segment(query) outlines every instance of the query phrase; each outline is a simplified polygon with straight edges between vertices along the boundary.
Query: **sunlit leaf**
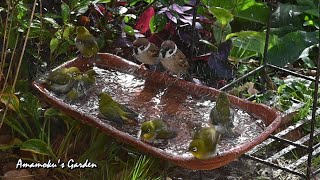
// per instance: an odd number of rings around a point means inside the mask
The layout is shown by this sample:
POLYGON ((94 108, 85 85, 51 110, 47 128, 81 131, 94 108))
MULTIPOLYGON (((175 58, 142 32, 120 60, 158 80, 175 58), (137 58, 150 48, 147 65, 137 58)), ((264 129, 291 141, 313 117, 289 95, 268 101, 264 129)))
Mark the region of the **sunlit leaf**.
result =
POLYGON ((50 42, 50 52, 52 53, 57 49, 59 42, 60 41, 56 38, 52 38, 50 42))
POLYGON ((69 7, 66 3, 62 3, 61 6, 61 13, 63 21, 65 24, 69 21, 70 12, 70 8, 69 7))
POLYGON ((24 151, 28 151, 33 153, 45 155, 53 155, 51 147, 45 142, 39 139, 30 139, 24 142, 20 145, 20 149, 24 151))
POLYGON ((223 26, 227 25, 229 23, 233 20, 233 16, 230 11, 219 7, 211 7, 210 9, 209 7, 209 12, 213 14, 221 24, 223 26))
POLYGON ((134 36, 135 33, 133 28, 131 26, 125 25, 123 29, 128 35, 134 36))
POLYGON ((53 28, 57 28, 55 29, 61 28, 61 27, 53 18, 45 17, 43 19, 51 24, 53 28))
POLYGON ((155 15, 151 18, 150 23, 150 29, 152 33, 160 32, 165 26, 167 22, 167 21, 166 17, 162 14, 157 14, 159 15, 155 15))

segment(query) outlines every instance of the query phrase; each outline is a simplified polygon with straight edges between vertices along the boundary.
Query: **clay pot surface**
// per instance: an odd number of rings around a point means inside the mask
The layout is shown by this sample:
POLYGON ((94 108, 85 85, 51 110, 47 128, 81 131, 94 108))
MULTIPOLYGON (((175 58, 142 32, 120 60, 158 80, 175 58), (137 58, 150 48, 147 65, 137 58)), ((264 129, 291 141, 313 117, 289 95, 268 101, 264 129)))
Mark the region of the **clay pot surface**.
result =
MULTIPOLYGON (((216 156, 206 160, 200 160, 195 158, 190 154, 176 153, 175 148, 182 150, 187 148, 188 143, 191 139, 193 125, 202 122, 208 123, 207 119, 189 119, 189 114, 191 111, 186 102, 191 97, 199 101, 210 100, 214 101, 220 91, 216 89, 183 80, 178 79, 162 72, 151 71, 120 57, 106 53, 100 53, 96 61, 80 58, 76 58, 61 65, 57 68, 77 66, 82 72, 94 66, 103 69, 112 69, 113 71, 127 73, 141 80, 143 84, 133 91, 130 99, 126 101, 136 111, 145 111, 145 118, 140 120, 139 125, 148 118, 152 118, 164 115, 168 120, 170 126, 178 128, 178 134, 177 138, 171 140, 167 145, 173 147, 158 147, 140 140, 137 134, 139 127, 134 127, 132 131, 124 131, 130 127, 119 128, 115 124, 88 113, 83 112, 71 104, 60 99, 47 89, 45 84, 34 81, 33 86, 48 103, 85 124, 89 124, 100 129, 109 135, 121 141, 132 145, 144 152, 149 153, 153 155, 169 161, 181 167, 198 170, 208 170, 217 168, 229 163, 262 142, 273 132, 280 126, 282 120, 281 113, 265 105, 250 102, 231 95, 228 95, 233 107, 248 114, 253 117, 253 125, 256 119, 263 121, 264 126, 257 135, 243 142, 227 148, 216 156), (156 97, 162 89, 162 96, 159 101, 161 105, 161 111, 155 109, 153 105, 147 104, 152 102, 152 98, 156 97), (183 117, 183 121, 175 119, 175 115, 183 117), (176 147, 180 142, 185 142, 185 146, 176 147)), ((96 104, 97 99, 89 93, 88 97, 84 97, 83 101, 92 100, 96 104)), ((100 90, 107 87, 96 82, 97 88, 92 88, 95 90, 100 90)), ((118 91, 111 95, 117 96, 117 93, 122 93, 118 91)), ((118 94, 120 99, 124 95, 118 94)), ((208 112, 203 112, 208 116, 208 112)))

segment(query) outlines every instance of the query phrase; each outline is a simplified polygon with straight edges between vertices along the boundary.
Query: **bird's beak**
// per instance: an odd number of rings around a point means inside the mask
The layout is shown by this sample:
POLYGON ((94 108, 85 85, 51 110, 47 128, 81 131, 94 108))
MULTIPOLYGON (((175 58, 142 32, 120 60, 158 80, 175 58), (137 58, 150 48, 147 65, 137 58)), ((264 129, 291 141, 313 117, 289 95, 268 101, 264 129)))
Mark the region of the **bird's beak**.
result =
POLYGON ((161 49, 160 52, 160 56, 161 54, 162 58, 165 58, 166 52, 166 50, 165 49, 161 49))

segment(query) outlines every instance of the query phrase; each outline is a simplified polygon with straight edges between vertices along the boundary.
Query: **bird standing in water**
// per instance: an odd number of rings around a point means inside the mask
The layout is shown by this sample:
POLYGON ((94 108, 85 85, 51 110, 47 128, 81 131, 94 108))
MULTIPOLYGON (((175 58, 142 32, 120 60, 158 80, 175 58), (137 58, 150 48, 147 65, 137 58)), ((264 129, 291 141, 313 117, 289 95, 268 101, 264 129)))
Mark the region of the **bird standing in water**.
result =
POLYGON ((232 128, 234 128, 233 122, 234 116, 234 111, 230 106, 230 101, 226 93, 225 92, 221 92, 217 98, 215 107, 213 107, 210 113, 210 118, 211 122, 216 128, 220 133, 226 136, 230 136, 234 135, 232 128))
POLYGON ((138 115, 135 112, 128 108, 123 105, 120 104, 112 99, 112 98, 108 93, 104 92, 102 92, 99 96, 99 110, 103 117, 120 125, 125 124, 123 123, 133 124, 137 124, 137 120, 136 119, 138 115))
POLYGON ((217 144, 219 143, 220 137, 220 133, 213 127, 204 127, 202 128, 194 134, 192 141, 189 146, 188 151, 192 153, 197 159, 207 159, 211 157, 216 155, 217 149, 217 144))
POLYGON ((168 127, 168 126, 163 120, 159 119, 152 119, 154 120, 147 121, 141 124, 141 138, 146 141, 151 141, 155 139, 167 139, 172 138, 176 136, 176 132, 168 127))

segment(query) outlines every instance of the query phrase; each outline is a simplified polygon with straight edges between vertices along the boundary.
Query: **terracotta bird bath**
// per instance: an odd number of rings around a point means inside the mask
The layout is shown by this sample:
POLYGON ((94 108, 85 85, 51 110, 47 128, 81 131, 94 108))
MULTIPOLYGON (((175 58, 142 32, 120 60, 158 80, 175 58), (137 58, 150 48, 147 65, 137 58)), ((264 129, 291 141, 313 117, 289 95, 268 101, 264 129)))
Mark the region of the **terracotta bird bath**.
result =
POLYGON ((48 103, 76 119, 99 128, 109 135, 123 142, 130 144, 143 151, 166 160, 182 167, 198 170, 207 170, 220 167, 232 161, 251 149, 263 141, 274 131, 280 126, 282 119, 281 114, 277 111, 264 105, 254 103, 229 95, 229 98, 236 112, 234 124, 236 130, 240 131, 240 136, 232 139, 224 138, 218 146, 218 155, 206 160, 200 160, 193 157, 187 150, 189 144, 191 140, 194 129, 208 125, 210 109, 213 107, 216 98, 220 91, 219 90, 172 77, 164 73, 150 70, 117 56, 105 53, 100 53, 96 61, 80 58, 76 58, 61 65, 57 68, 77 66, 82 72, 92 67, 98 73, 95 84, 88 92, 85 97, 80 98, 74 102, 68 102, 60 95, 54 93, 47 89, 46 84, 34 81, 33 86, 48 103), (135 126, 127 125, 120 126, 99 116, 98 105, 98 98, 96 94, 106 90, 117 102, 124 104, 138 113, 139 113, 139 124, 135 126), (166 121, 172 127, 177 130, 177 136, 169 140, 164 144, 151 144, 144 142, 139 139, 139 129, 142 122, 149 120, 154 118, 161 118, 166 121))

